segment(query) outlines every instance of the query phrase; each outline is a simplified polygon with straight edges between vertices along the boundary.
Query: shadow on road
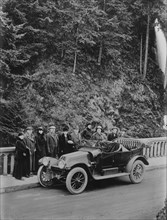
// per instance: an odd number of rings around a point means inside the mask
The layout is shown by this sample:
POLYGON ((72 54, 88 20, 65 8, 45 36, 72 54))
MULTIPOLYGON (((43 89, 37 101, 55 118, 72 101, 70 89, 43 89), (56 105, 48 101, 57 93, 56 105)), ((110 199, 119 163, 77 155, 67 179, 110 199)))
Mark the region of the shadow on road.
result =
MULTIPOLYGON (((90 181, 87 186, 85 192, 87 192, 91 191, 104 189, 108 188, 113 187, 113 188, 127 185, 129 185, 132 183, 128 180, 130 179, 126 177, 120 177, 122 178, 117 178, 102 180, 95 181, 95 180, 90 181)), ((48 189, 53 190, 53 189, 63 191, 61 192, 65 195, 70 195, 68 194, 72 195, 67 191, 65 184, 59 183, 56 182, 53 187, 47 188, 47 190, 50 190, 48 189)), ((44 189, 45 191, 45 188, 43 188, 44 189)))

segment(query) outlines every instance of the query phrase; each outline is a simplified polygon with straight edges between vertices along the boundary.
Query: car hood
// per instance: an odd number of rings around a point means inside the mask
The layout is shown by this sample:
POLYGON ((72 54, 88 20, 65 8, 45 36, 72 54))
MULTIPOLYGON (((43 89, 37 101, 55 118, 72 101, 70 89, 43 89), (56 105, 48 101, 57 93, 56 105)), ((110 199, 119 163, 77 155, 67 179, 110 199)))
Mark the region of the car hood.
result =
POLYGON ((99 149, 86 147, 83 147, 81 148, 77 151, 72 153, 65 154, 61 156, 60 160, 63 159, 65 161, 67 169, 68 168, 69 168, 77 164, 86 164, 88 166, 92 165, 90 164, 90 160, 91 160, 99 154, 102 152, 99 149), (91 158, 90 156, 91 154, 91 158))
POLYGON ((82 152, 87 152, 91 153, 93 157, 95 157, 101 153, 101 150, 97 148, 85 147, 83 147, 78 150, 82 152))

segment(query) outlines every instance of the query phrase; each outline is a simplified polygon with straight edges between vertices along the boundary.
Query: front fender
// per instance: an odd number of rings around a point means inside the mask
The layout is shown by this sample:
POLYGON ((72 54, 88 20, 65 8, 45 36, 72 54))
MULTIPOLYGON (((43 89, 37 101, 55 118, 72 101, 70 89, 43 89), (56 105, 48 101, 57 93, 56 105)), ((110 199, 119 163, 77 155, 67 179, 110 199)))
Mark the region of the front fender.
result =
POLYGON ((143 156, 136 156, 132 158, 131 158, 127 165, 126 166, 126 172, 130 172, 133 164, 136 160, 141 160, 145 165, 149 165, 149 164, 145 157, 143 156))
POLYGON ((48 162, 49 160, 49 165, 52 166, 57 165, 58 161, 58 159, 51 157, 45 157, 41 158, 38 162, 40 166, 41 165, 43 164, 43 159, 46 158, 47 158, 48 162))
POLYGON ((72 153, 62 155, 62 157, 63 157, 66 164, 65 168, 69 170, 69 168, 70 170, 72 166, 73 167, 78 164, 84 164, 88 166, 90 166, 89 154, 90 153, 81 151, 77 151, 72 153))

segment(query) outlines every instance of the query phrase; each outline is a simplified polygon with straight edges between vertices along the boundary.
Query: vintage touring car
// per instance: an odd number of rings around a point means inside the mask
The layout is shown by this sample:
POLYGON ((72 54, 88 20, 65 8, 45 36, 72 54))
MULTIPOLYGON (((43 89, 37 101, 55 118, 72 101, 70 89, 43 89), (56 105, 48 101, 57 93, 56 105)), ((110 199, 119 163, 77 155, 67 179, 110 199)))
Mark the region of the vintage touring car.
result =
POLYGON ((118 177, 125 176, 129 176, 132 183, 140 183, 143 179, 145 171, 145 165, 149 164, 145 156, 142 155, 143 148, 142 146, 131 149, 129 149, 122 144, 116 143, 117 142, 102 141, 102 142, 87 144, 84 146, 80 147, 78 151, 63 155, 58 159, 50 157, 44 157, 39 160, 40 166, 37 174, 39 183, 44 187, 49 187, 53 185, 56 180, 63 182, 66 186, 70 193, 74 194, 78 194, 83 192, 87 185, 89 180, 99 180, 118 177))

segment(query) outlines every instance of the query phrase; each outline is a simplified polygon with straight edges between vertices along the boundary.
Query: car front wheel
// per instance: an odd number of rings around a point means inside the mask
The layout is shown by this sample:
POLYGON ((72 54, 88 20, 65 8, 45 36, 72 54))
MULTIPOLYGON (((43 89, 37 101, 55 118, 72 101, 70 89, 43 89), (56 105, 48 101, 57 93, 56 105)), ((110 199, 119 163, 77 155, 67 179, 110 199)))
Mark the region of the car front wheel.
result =
POLYGON ((83 192, 87 185, 88 181, 88 176, 86 172, 83 168, 79 167, 75 167, 77 168, 73 168, 68 174, 66 180, 66 186, 70 193, 74 194, 78 194, 83 192))
POLYGON ((129 178, 130 178, 131 182, 134 183, 139 183, 143 180, 145 171, 145 166, 143 162, 138 160, 133 163, 129 178))
POLYGON ((40 166, 38 170, 37 177, 40 184, 44 187, 51 187, 53 184, 53 180, 51 176, 51 173, 46 166, 40 166))

